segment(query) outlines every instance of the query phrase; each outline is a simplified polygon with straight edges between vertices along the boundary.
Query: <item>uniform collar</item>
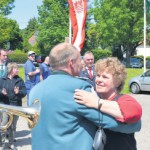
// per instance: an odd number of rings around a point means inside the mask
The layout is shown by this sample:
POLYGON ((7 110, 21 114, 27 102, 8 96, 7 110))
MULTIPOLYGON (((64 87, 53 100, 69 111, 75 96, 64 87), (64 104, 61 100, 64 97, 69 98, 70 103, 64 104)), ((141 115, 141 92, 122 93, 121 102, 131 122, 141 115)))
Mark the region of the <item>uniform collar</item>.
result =
POLYGON ((54 70, 53 72, 52 70, 52 75, 58 75, 63 74, 61 75, 66 75, 73 76, 68 73, 64 71, 60 70, 54 70))

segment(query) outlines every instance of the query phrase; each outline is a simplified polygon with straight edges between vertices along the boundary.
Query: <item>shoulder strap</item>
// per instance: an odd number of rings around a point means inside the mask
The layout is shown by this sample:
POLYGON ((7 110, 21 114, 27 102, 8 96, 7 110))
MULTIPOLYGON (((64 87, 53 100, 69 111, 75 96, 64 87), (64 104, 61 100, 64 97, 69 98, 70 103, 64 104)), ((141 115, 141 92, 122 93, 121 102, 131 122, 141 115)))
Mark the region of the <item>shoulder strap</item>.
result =
POLYGON ((116 96, 113 100, 114 101, 118 100, 123 94, 120 94, 116 96))

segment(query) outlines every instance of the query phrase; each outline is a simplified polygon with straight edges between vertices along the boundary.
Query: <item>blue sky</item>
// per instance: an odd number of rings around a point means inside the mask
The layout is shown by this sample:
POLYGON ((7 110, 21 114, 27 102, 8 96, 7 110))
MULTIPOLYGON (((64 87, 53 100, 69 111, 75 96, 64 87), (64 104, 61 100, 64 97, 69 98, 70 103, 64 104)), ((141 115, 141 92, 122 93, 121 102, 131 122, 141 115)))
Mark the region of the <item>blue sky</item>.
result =
MULTIPOLYGON (((12 13, 7 17, 12 19, 15 20, 16 20, 19 25, 20 29, 22 29, 26 28, 26 27, 28 24, 28 22, 31 18, 36 17, 36 18, 38 17, 38 13, 37 6, 38 6, 42 5, 42 1, 44 0, 15 0, 14 5, 16 6, 12 9, 12 13)), ((89 3, 92 0, 88 0, 89 3)))
POLYGON ((13 8, 12 13, 7 17, 12 19, 15 20, 16 20, 19 25, 20 29, 22 29, 26 27, 28 23, 29 20, 34 17, 38 17, 37 5, 38 6, 40 6, 42 4, 42 0, 15 0, 15 4, 14 2, 15 8, 13 8))

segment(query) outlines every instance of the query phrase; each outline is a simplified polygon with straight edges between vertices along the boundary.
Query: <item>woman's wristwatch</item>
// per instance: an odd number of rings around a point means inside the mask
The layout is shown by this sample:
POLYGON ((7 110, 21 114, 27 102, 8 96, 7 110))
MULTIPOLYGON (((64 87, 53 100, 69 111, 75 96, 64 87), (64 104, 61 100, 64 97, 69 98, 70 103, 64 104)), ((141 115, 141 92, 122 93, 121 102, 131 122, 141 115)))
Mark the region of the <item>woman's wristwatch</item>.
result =
POLYGON ((99 98, 98 103, 98 110, 100 110, 104 102, 104 99, 99 98))

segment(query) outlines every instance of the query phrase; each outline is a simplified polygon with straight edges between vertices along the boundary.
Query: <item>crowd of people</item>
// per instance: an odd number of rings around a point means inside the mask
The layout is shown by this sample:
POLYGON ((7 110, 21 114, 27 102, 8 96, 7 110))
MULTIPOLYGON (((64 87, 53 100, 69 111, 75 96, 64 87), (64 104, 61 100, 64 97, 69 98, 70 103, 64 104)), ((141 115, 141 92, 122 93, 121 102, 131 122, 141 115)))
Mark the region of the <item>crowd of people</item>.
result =
MULTIPOLYGON (((25 78, 25 80, 18 76, 19 70, 17 63, 13 62, 8 63, 8 53, 5 49, 1 49, 0 52, 0 102, 1 104, 5 104, 13 106, 22 106, 22 98, 24 98, 27 94, 27 106, 28 104, 28 99, 29 93, 33 86, 34 86, 41 81, 45 79, 50 75, 49 58, 48 56, 43 57, 43 62, 39 67, 37 70, 33 63, 35 60, 35 52, 31 51, 29 51, 27 55, 28 58, 24 66, 25 78)), ((16 127, 18 119, 18 116, 14 115, 13 116, 13 121, 10 127, 9 127, 7 131, 0 131, 0 145, 2 148, 2 150, 7 150, 9 149, 14 150, 18 149, 14 146, 14 142, 16 142, 15 137, 16 127)), ((0 112, 0 124, 1 126, 5 126, 9 119, 9 117, 5 111, 4 113, 1 109, 0 112)))
MULTIPOLYGON (((22 98, 27 95, 27 106, 31 106, 35 99, 39 99, 41 106, 41 110, 39 119, 37 125, 31 130, 32 138, 32 150, 56 150, 61 149, 70 150, 91 150, 93 149, 92 145, 95 134, 99 126, 103 128, 107 138, 104 150, 136 150, 136 140, 133 133, 140 131, 141 127, 141 123, 142 109, 140 104, 132 97, 126 94, 121 94, 126 78, 126 68, 122 65, 118 59, 114 57, 110 57, 94 62, 94 56, 92 52, 88 50, 82 58, 79 51, 75 47, 68 43, 61 43, 51 48, 49 56, 42 57, 42 62, 38 68, 34 67, 35 56, 35 52, 30 50, 27 54, 27 60, 24 67, 25 82, 18 74, 18 66, 15 62, 7 63, 7 51, 0 49, 0 103, 18 106, 22 106, 22 98)), ((9 140, 9 149, 16 150, 14 145, 15 139, 15 134, 18 117, 14 115, 14 119, 12 124, 8 130, 8 133, 1 131, 0 140, 3 150, 7 149, 4 141, 9 140)), ((0 116, 1 120, 1 124, 5 124, 8 119, 7 113, 0 111, 0 116)))

